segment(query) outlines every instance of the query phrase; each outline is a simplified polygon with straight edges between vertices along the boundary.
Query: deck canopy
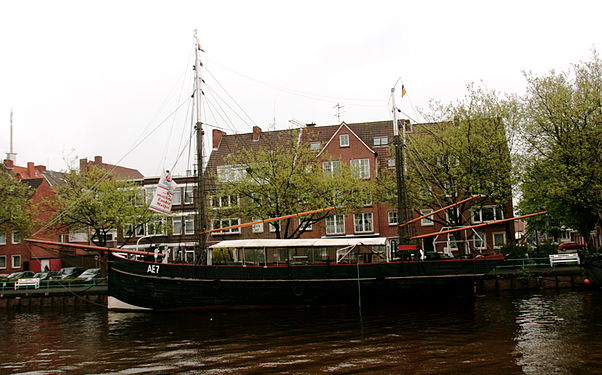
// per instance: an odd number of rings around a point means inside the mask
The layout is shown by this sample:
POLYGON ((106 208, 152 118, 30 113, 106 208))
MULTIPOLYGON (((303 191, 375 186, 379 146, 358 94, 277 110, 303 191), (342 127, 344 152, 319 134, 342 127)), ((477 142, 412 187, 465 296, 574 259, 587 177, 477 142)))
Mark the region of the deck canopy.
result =
POLYGON ((385 246, 387 237, 373 237, 371 238, 329 238, 307 239, 260 239, 238 240, 229 240, 221 241, 209 247, 213 249, 228 248, 271 248, 294 247, 334 247, 360 245, 375 246, 385 246))

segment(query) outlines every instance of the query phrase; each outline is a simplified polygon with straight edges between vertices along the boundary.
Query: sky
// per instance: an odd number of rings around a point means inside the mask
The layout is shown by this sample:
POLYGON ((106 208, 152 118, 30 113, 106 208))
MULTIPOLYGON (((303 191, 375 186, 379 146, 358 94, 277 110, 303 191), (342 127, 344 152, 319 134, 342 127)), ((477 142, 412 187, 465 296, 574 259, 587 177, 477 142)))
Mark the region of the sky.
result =
POLYGON ((59 172, 77 164, 77 160, 102 155, 104 161, 138 169, 146 176, 158 176, 163 169, 173 169, 177 175, 190 168, 191 158, 185 147, 189 133, 193 54, 193 29, 197 31, 203 51, 206 104, 202 107, 204 122, 230 133, 249 133, 253 125, 266 129, 288 129, 296 123, 338 124, 336 105, 342 106, 340 120, 346 123, 391 120, 390 91, 397 81, 395 100, 407 119, 421 123, 420 109, 427 109, 431 100, 448 103, 463 97, 468 83, 504 93, 524 93, 524 70, 541 76, 553 69, 566 72, 572 63, 591 59, 593 49, 602 50, 602 29, 599 22, 602 1, 587 1, 389 1, 201 1, 52 1, 0 1, 0 152, 4 158, 9 149, 10 114, 13 110, 14 146, 18 166, 33 162, 59 172), (402 100, 399 94, 401 83, 408 93, 402 100))

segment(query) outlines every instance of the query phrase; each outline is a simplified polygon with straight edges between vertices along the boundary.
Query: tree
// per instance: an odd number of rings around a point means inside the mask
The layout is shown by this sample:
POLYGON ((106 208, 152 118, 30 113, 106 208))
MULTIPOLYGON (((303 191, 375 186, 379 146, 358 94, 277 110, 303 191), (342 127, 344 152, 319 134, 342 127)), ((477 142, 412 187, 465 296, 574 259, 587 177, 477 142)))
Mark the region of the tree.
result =
MULTIPOLYGON (((405 147, 408 195, 411 207, 416 210, 427 207, 436 210, 477 194, 483 194, 481 198, 464 203, 454 208, 436 215, 433 220, 447 227, 465 226, 471 218, 470 210, 479 209, 485 203, 490 204, 494 202, 505 208, 512 196, 513 173, 511 159, 511 152, 514 141, 514 127, 519 120, 520 106, 519 100, 513 96, 501 96, 494 92, 488 92, 469 85, 467 95, 456 103, 445 105, 431 103, 430 123, 415 124, 405 147)), ((393 180, 390 176, 384 176, 381 186, 387 186, 387 190, 395 191, 393 180)))
POLYGON ((559 218, 563 224, 577 230, 584 238, 589 239, 589 234, 601 220, 602 208, 602 62, 594 51, 592 60, 573 65, 571 70, 565 73, 550 72, 546 75, 541 77, 525 73, 528 87, 525 103, 525 119, 522 129, 525 142, 525 162, 521 185, 523 200, 520 205, 524 211, 535 208, 548 210, 552 216, 559 218))
POLYGON ((219 187, 214 196, 214 200, 232 196, 239 197, 238 203, 225 210, 214 210, 214 226, 220 226, 219 219, 225 217, 240 216, 255 220, 271 218, 334 206, 335 210, 312 214, 294 219, 286 219, 272 223, 277 238, 297 238, 311 225, 319 222, 331 215, 351 212, 361 209, 371 198, 371 182, 355 177, 350 169, 335 163, 337 167, 329 171, 323 171, 314 151, 310 150, 308 146, 299 142, 296 132, 292 131, 286 137, 282 137, 277 143, 258 150, 242 149, 227 158, 227 166, 222 169, 218 168, 216 177, 219 187))
POLYGON ((2 203, 0 206, 0 229, 5 232, 14 231, 25 233, 29 232, 32 226, 32 219, 33 213, 31 207, 31 189, 25 184, 19 181, 7 171, 0 170, 0 199, 2 203))
MULTIPOLYGON (((144 202, 144 192, 132 182, 110 178, 105 171, 94 167, 89 167, 83 174, 73 170, 65 174, 66 183, 58 188, 57 204, 61 208, 57 211, 61 223, 71 228, 78 229, 92 229, 92 241, 98 246, 107 246, 107 234, 122 228, 127 225, 132 224, 139 226, 144 225, 152 220, 157 215, 149 210, 144 202)), ((122 245, 134 234, 131 232, 122 245)))

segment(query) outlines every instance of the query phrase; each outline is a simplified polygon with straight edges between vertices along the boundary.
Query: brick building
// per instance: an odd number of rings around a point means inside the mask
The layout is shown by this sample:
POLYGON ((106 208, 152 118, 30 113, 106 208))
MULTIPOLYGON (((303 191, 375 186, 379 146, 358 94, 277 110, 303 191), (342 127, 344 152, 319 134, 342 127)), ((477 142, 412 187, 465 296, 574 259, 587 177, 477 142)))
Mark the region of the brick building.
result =
MULTIPOLYGON (((38 272, 47 268, 51 270, 59 270, 62 266, 62 262, 58 252, 45 250, 39 247, 30 245, 23 241, 23 236, 20 232, 14 230, 10 231, 0 231, 0 273, 10 273, 27 270, 38 272)), ((54 200, 56 192, 56 187, 63 183, 60 173, 46 170, 46 166, 36 165, 32 162, 28 162, 26 167, 16 166, 12 160, 6 159, 3 164, 3 169, 13 175, 16 179, 29 186, 31 193, 31 205, 37 209, 34 219, 34 232, 49 221, 54 213, 54 208, 45 203, 54 200)), ((36 238, 58 241, 66 233, 58 227, 51 227, 37 234, 36 238)))
MULTIPOLYGON (((275 143, 287 137, 296 137, 318 153, 316 157, 325 170, 333 169, 333 163, 343 163, 351 166, 358 171, 361 178, 372 180, 384 173, 393 173, 395 166, 391 145, 393 138, 392 121, 373 122, 320 126, 312 124, 300 129, 300 133, 287 130, 263 132, 256 125, 251 133, 229 135, 219 130, 212 130, 212 151, 207 168, 209 173, 228 175, 236 174, 236 166, 228 166, 225 161, 228 155, 242 148, 257 150, 275 143)), ((389 250, 396 247, 398 236, 397 228, 398 224, 396 208, 386 205, 373 202, 357 212, 344 215, 334 215, 319 223, 315 224, 300 237, 303 238, 358 237, 387 237, 389 250)), ((463 237, 474 251, 485 252, 499 250, 502 245, 514 237, 513 226, 504 224, 497 224, 466 232, 463 237)), ((479 224, 512 216, 512 204, 510 200, 499 208, 492 204, 464 214, 466 223, 479 224)), ((210 235, 210 242, 226 239, 276 238, 268 225, 257 225, 210 235)), ((421 247, 425 249, 451 253, 456 251, 458 236, 451 234, 422 240, 421 247)), ((428 219, 423 219, 414 225, 414 233, 419 235, 442 230, 443 225, 428 219)), ((250 221, 252 218, 232 218, 216 223, 225 226, 250 221)), ((414 217, 431 212, 433 209, 424 209, 414 212, 414 217)), ((238 197, 231 197, 226 204, 236 204, 238 197)), ((216 202, 221 206, 211 208, 218 210, 223 208, 223 202, 216 202)))

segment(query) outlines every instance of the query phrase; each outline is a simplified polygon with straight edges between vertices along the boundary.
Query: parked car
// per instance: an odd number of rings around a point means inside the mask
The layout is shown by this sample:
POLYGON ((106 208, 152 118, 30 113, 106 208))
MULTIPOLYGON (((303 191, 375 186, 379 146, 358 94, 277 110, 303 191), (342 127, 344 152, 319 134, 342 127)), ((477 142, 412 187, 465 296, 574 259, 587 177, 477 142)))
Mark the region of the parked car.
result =
POLYGON ((9 279, 29 278, 30 278, 34 276, 34 272, 30 271, 18 271, 20 272, 15 272, 9 275, 8 278, 9 279))
POLYGON ((86 270, 76 278, 78 279, 82 279, 87 281, 91 281, 91 280, 99 277, 100 275, 100 268, 91 268, 86 270))
POLYGON ((76 267, 68 267, 60 269, 59 274, 58 273, 59 278, 64 279, 71 278, 75 278, 81 274, 84 270, 82 268, 76 267))
POLYGON ((562 243, 558 246, 558 250, 564 251, 569 250, 579 250, 587 247, 586 246, 585 244, 581 244, 574 242, 564 242, 566 243, 562 243))
POLYGON ((48 280, 54 278, 58 275, 58 271, 48 271, 44 272, 37 273, 32 277, 36 278, 40 278, 40 280, 48 280))

